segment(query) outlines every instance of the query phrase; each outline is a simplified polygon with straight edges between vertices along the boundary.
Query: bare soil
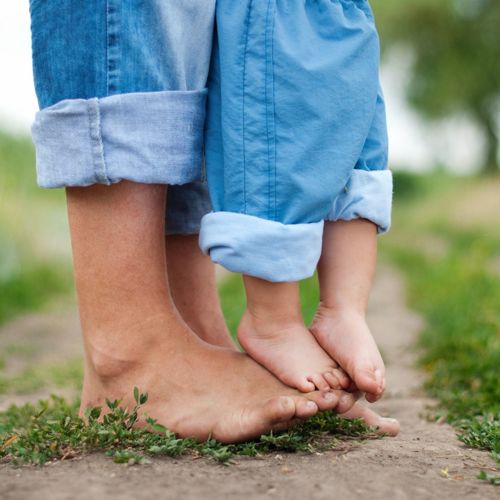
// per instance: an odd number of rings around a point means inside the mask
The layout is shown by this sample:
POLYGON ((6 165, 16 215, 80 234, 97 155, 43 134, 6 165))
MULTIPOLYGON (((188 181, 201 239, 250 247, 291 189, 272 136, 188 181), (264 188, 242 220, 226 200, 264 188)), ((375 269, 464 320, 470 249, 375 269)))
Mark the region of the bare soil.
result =
MULTIPOLYGON (((362 442, 346 441, 338 450, 315 455, 299 454, 274 454, 259 458, 238 458, 232 466, 220 466, 204 459, 155 459, 151 465, 130 467, 116 464, 101 454, 44 466, 15 468, 9 465, 0 465, 0 497, 4 499, 75 499, 98 498, 104 500, 114 498, 127 499, 171 498, 194 499, 253 499, 264 498, 289 499, 412 499, 489 499, 498 498, 494 487, 475 478, 480 469, 495 471, 495 464, 488 453, 467 449, 458 441, 452 428, 427 421, 425 417, 428 406, 434 404, 421 391, 423 376, 415 367, 415 341, 423 325, 422 320, 405 306, 405 291, 399 275, 392 268, 381 266, 372 298, 369 320, 387 362, 389 393, 376 407, 385 415, 396 417, 401 421, 402 431, 399 437, 362 442)), ((49 349, 41 350, 51 356, 59 344, 66 354, 80 352, 68 339, 77 339, 75 315, 58 315, 59 328, 47 328, 49 349), (71 329, 63 339, 64 325, 71 329), (56 337, 61 334, 61 343, 56 337)), ((40 334, 40 322, 20 320, 7 328, 18 341, 34 329, 40 334)), ((14 399, 10 396, 1 402, 3 406, 14 399)))

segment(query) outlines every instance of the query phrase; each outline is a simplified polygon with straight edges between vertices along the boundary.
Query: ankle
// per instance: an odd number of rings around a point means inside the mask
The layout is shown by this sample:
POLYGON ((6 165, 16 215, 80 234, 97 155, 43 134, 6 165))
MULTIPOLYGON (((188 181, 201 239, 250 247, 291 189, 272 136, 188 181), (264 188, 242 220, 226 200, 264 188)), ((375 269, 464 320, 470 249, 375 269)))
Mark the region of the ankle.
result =
POLYGON ((247 299, 247 305, 246 314, 251 317, 254 322, 261 323, 293 323, 302 322, 298 283, 274 283, 248 276, 244 276, 244 280, 247 299))
POLYGON ((286 314, 280 314, 275 311, 269 311, 266 315, 260 311, 256 312, 247 308, 244 313, 238 328, 238 337, 252 335, 265 336, 274 337, 279 334, 285 334, 297 328, 306 328, 300 313, 286 314))
POLYGON ((291 325, 299 323, 303 323, 303 320, 300 308, 287 306, 282 308, 279 307, 273 308, 271 303, 268 307, 257 306, 248 304, 243 316, 247 316, 251 321, 257 325, 262 324, 272 324, 291 325))
POLYGON ((111 350, 103 351, 91 348, 88 354, 89 367, 93 374, 102 382, 110 382, 114 379, 122 378, 127 374, 137 370, 144 362, 137 357, 131 357, 125 358, 118 356, 111 350))
POLYGON ((357 304, 353 302, 329 301, 320 300, 315 317, 315 319, 333 319, 341 317, 351 317, 366 318, 366 306, 361 304, 357 304))
POLYGON ((85 350, 89 368, 100 380, 105 381, 122 377, 131 372, 138 371, 149 364, 158 349, 166 343, 178 341, 174 336, 165 335, 175 320, 165 313, 161 313, 135 321, 128 322, 118 321, 114 325, 99 329, 85 330, 85 350))

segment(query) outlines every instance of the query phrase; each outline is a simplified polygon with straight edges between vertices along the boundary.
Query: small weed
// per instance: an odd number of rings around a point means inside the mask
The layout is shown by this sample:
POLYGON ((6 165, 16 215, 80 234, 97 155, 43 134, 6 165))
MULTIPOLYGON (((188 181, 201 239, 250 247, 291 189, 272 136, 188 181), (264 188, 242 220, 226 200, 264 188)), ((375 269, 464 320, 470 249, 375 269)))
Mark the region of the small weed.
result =
POLYGON ((477 479, 483 480, 488 482, 493 485, 497 486, 500 485, 500 476, 487 474, 484 470, 481 470, 477 477, 477 479))
POLYGON ((129 450, 113 450, 106 452, 106 455, 112 457, 114 462, 118 464, 137 465, 146 465, 152 463, 145 456, 134 452, 129 450))
POLYGON ((239 455, 253 456, 276 452, 312 452, 335 448, 341 439, 347 438, 366 439, 376 437, 375 430, 368 428, 360 421, 346 421, 330 413, 320 414, 306 423, 287 432, 266 435, 253 441, 232 445, 224 445, 212 439, 202 442, 191 439, 181 439, 153 419, 146 416, 144 427, 135 427, 141 407, 147 403, 147 395, 134 390, 136 405, 130 411, 120 405, 120 401, 107 401, 105 410, 98 407, 88 408, 83 419, 77 415, 77 404, 69 404, 63 399, 53 395, 49 401, 39 401, 36 405, 28 404, 20 407, 14 406, 0 414, 0 456, 6 462, 17 464, 43 464, 49 461, 68 459, 98 451, 104 452, 117 463, 147 465, 150 457, 159 456, 174 457, 184 455, 204 456, 224 464, 229 464, 232 458, 239 455))

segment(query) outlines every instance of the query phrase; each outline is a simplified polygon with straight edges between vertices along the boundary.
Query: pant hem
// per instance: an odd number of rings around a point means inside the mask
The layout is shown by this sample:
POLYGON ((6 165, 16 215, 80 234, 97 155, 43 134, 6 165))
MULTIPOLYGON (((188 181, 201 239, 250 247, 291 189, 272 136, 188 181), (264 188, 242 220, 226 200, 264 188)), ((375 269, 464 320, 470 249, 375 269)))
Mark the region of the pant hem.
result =
POLYGON ((32 134, 37 156, 37 179, 40 186, 46 188, 54 188, 70 186, 88 186, 94 184, 113 184, 124 180, 152 184, 183 184, 199 180, 201 175, 203 132, 205 117, 206 90, 193 91, 170 91, 122 94, 101 98, 63 100, 37 113, 32 128, 32 134))
POLYGON ((355 169, 352 174, 343 192, 335 199, 327 220, 332 221, 343 220, 347 221, 361 218, 369 220, 377 225, 378 234, 383 234, 389 231, 391 224, 391 220, 393 189, 392 171, 388 170, 363 170, 355 169))
POLYGON ((304 224, 284 224, 249 215, 229 212, 214 212, 204 216, 201 223, 200 240, 200 248, 216 263, 220 264, 229 270, 274 282, 287 282, 296 281, 310 277, 315 271, 321 252, 323 229, 323 221, 304 224))

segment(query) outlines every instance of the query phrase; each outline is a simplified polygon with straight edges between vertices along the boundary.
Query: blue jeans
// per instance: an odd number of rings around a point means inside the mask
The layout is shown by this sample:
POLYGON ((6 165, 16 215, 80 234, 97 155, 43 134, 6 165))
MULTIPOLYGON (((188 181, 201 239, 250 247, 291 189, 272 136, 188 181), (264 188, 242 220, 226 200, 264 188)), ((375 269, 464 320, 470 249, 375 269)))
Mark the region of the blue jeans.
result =
POLYGON ((238 0, 151 0, 65 1, 31 0, 34 77, 40 108, 32 128, 37 155, 38 183, 44 187, 87 186, 97 183, 112 184, 125 179, 137 182, 168 184, 167 229, 171 233, 200 234, 201 249, 228 269, 274 281, 293 281, 312 275, 321 251, 323 220, 366 218, 377 224, 381 233, 389 229, 392 188, 391 174, 387 169, 387 139, 383 96, 378 82, 379 44, 372 13, 366 0, 238 0), (213 208, 208 200, 206 178, 213 208))

